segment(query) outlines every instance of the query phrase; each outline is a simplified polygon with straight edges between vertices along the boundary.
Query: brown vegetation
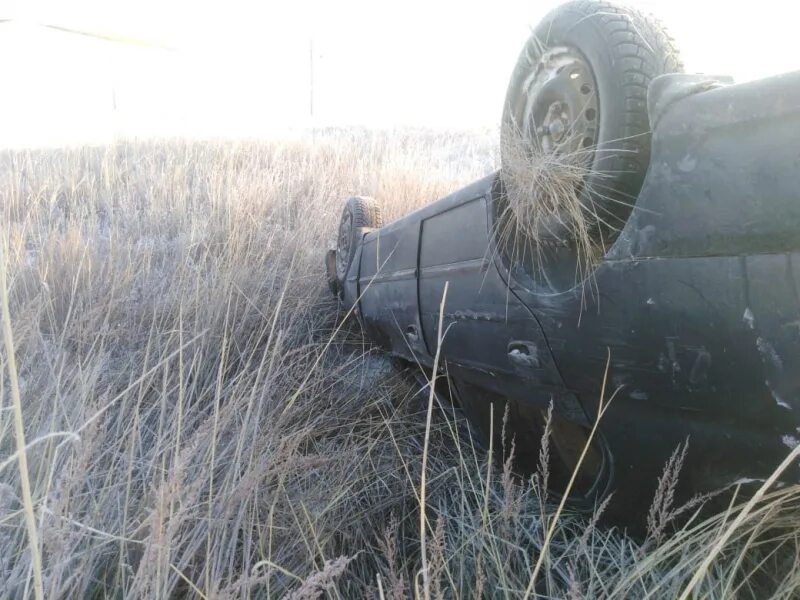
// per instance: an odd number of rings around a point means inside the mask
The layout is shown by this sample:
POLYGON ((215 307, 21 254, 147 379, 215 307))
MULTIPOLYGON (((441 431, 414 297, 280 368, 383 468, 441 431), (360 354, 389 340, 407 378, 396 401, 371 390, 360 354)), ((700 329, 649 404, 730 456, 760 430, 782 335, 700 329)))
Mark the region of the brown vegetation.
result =
MULTIPOLYGON (((653 535, 642 545, 566 510, 556 522, 539 486, 546 473, 523 482, 511 474, 512 456, 490 461, 455 408, 437 405, 426 441, 426 396, 393 371, 342 316, 325 285, 321 256, 335 234, 342 198, 359 193, 376 196, 390 219, 483 174, 492 163, 489 137, 335 133, 281 143, 126 143, 106 148, 6 153, 0 157, 1 232, 16 368, 5 345, 0 382, 0 597, 22 597, 34 594, 33 559, 39 556, 45 597, 367 597, 404 598, 420 594, 420 488, 423 445, 427 445, 425 514, 429 587, 433 597, 520 597, 528 587, 535 564, 543 565, 532 590, 551 598, 672 598, 684 589, 739 509, 702 522, 695 518, 675 533, 662 521, 676 511, 667 500, 673 475, 663 481, 659 507, 651 511, 653 535), (13 416, 18 408, 25 428, 27 467, 19 467, 13 416), (25 506, 22 474, 30 481, 31 507, 25 506), (32 548, 26 517, 33 523, 39 542, 32 548)), ((771 491, 739 521, 708 568, 699 573, 698 597, 794 597, 800 589, 797 519, 798 488, 771 491)), ((679 472, 679 452, 669 466, 679 472)))

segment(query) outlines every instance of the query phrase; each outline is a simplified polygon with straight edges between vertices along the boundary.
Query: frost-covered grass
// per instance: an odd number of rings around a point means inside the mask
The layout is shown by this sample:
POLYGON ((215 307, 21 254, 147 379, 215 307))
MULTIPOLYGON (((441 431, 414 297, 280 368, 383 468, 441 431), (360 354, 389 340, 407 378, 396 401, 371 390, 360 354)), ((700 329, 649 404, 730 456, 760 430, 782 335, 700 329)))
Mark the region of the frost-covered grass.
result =
MULTIPOLYGON (((358 193, 376 196, 390 219, 450 191, 493 168, 495 153, 491 136, 338 131, 277 143, 124 143, 106 148, 7 153, 0 156, 1 238, 16 370, 3 344, 0 385, 0 597, 34 597, 38 557, 45 597, 191 597, 398 598, 422 596, 419 498, 427 398, 368 345, 328 295, 322 267, 323 250, 333 241, 344 197, 358 193), (15 430, 15 414, 24 424, 30 505, 26 508, 15 430)), ((433 597, 522 597, 527 588, 541 597, 673 598, 682 592, 738 512, 736 499, 728 513, 670 530, 670 483, 644 482, 667 510, 654 512, 651 536, 640 543, 568 511, 553 525, 553 506, 541 488, 547 469, 526 481, 512 475, 513 455, 487 459, 456 408, 436 403, 429 437, 425 510, 429 593, 433 597), (544 537, 549 528, 554 532, 543 554, 544 537)), ((696 597, 796 597, 799 592, 797 488, 769 492, 741 521, 699 577, 696 597)))

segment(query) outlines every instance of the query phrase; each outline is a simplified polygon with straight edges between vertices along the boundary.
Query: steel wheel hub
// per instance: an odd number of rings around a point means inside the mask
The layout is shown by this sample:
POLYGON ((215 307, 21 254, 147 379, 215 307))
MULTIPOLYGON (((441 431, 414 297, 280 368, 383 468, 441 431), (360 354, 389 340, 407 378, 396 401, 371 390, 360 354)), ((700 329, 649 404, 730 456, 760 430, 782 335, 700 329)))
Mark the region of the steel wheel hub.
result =
POLYGON ((524 83, 526 98, 520 125, 525 138, 533 143, 535 149, 562 154, 576 155, 590 160, 593 156, 598 137, 599 104, 595 82, 589 65, 576 49, 559 45, 544 52, 524 83))

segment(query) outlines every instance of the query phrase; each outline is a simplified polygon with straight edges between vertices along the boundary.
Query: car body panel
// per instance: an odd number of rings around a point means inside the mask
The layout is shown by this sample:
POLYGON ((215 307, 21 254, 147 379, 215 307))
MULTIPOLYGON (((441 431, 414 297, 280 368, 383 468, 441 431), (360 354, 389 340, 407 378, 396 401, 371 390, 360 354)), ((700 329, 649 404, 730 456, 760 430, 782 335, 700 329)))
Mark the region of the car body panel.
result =
MULTIPOLYGON (((348 273, 349 297, 359 296, 359 314, 368 335, 391 353, 430 367, 437 344, 439 307, 445 282, 449 285, 444 314, 443 358, 462 378, 487 391, 541 408, 553 400, 556 411, 569 419, 588 423, 597 416, 603 377, 609 362, 608 395, 616 394, 600 425, 614 458, 616 479, 630 481, 640 473, 657 472, 677 445, 691 439, 682 485, 686 493, 716 489, 740 479, 765 478, 800 437, 800 128, 800 76, 799 72, 744 84, 708 86, 708 91, 677 95, 653 114, 652 158, 645 182, 625 227, 589 279, 567 290, 554 290, 508 260, 493 239, 499 174, 491 175, 378 230, 365 232, 359 258, 348 273)), ((671 83, 658 77, 650 88, 669 92, 671 83)), ((786 475, 798 479, 796 465, 786 475)))

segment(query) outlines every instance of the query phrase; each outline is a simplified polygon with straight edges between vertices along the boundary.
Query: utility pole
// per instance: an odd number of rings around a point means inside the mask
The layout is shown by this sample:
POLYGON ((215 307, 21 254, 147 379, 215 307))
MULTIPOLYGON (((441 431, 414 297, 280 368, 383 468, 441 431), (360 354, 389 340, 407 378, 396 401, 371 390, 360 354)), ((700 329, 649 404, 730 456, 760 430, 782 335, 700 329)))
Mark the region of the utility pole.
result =
POLYGON ((310 116, 313 120, 314 106, 314 59, 313 38, 309 38, 309 106, 310 116))

